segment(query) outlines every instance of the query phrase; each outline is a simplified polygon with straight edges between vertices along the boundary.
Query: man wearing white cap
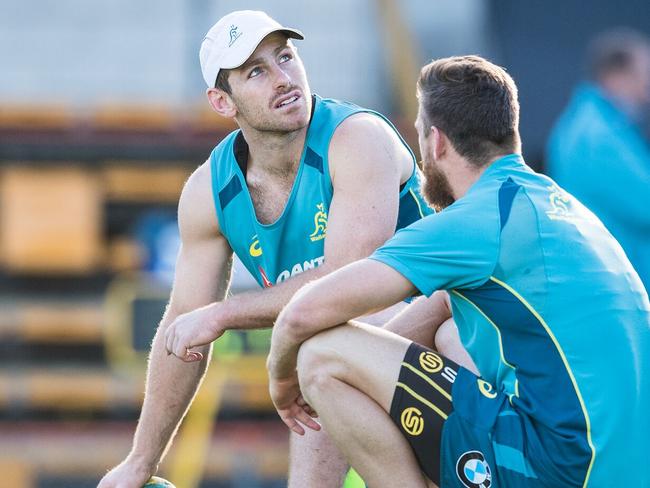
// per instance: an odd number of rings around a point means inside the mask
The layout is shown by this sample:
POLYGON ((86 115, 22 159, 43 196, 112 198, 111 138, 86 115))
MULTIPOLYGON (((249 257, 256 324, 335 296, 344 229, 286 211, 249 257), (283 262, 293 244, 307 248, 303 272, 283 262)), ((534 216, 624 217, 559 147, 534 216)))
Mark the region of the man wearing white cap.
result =
MULTIPOLYGON (((290 39, 303 39, 302 32, 282 26, 263 12, 237 11, 223 17, 208 32, 199 51, 210 106, 221 116, 235 119, 240 128, 226 137, 188 180, 179 201, 179 224, 182 241, 170 303, 152 345, 145 399, 131 454, 100 481, 100 487, 140 487, 155 471, 193 397, 209 362, 210 344, 227 330, 271 327, 281 309, 302 285, 357 259, 366 257, 399 229, 431 212, 419 194, 419 175, 413 154, 389 121, 377 113, 352 104, 318 97, 311 93, 303 65, 290 39), (226 298, 232 253, 236 253, 263 289, 226 298)), ((341 487, 346 464, 322 431, 293 438, 289 486, 341 487)), ((419 328, 410 324, 408 330, 394 322, 390 328, 421 342, 432 344, 434 338, 417 336, 419 328)), ((448 310, 435 315, 442 322, 450 316, 448 310)))

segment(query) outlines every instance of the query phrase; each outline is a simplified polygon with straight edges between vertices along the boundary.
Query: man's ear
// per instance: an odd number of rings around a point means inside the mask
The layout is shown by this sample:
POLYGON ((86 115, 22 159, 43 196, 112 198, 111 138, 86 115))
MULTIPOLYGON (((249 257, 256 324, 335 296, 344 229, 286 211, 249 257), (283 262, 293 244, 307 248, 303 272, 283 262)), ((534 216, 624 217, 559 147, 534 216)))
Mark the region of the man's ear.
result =
POLYGON ((448 150, 450 142, 446 135, 438 128, 432 125, 430 129, 431 133, 430 135, 433 139, 432 144, 433 155, 436 161, 437 160, 444 156, 448 150))
POLYGON ((216 88, 209 88, 206 92, 208 100, 213 110, 220 115, 226 118, 234 118, 237 114, 237 108, 231 96, 224 91, 216 88))

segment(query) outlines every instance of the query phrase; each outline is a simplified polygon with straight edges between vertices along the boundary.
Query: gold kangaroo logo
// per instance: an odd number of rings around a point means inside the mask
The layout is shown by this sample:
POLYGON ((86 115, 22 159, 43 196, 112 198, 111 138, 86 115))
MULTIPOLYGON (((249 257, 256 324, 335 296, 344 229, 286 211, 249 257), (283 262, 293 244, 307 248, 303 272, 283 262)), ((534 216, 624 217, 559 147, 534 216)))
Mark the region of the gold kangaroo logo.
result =
POLYGON ((424 419, 422 418, 422 414, 420 410, 414 407, 404 409, 400 417, 401 422, 402 426, 407 433, 413 436, 417 436, 421 434, 423 430, 424 426, 424 419))
POLYGON ((548 186, 548 190, 550 191, 549 198, 551 209, 546 212, 547 216, 551 219, 556 220, 568 220, 572 217, 568 204, 570 203, 570 199, 569 195, 556 185, 548 186))
POLYGON ((328 217, 325 211, 323 202, 317 205, 318 210, 314 216, 314 221, 315 229, 310 236, 311 241, 317 241, 322 239, 326 237, 327 227, 327 219, 328 217))

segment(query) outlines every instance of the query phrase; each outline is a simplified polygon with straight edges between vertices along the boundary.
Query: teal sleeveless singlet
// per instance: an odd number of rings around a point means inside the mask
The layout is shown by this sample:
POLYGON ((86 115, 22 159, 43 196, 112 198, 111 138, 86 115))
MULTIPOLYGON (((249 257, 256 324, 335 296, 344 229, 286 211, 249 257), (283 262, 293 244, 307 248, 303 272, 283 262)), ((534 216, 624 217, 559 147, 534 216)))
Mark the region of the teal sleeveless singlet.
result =
POLYGON ((237 161, 236 152, 243 146, 247 158, 247 147, 239 129, 231 133, 212 151, 210 158, 213 197, 220 228, 235 253, 261 286, 268 287, 322 264, 324 260, 324 241, 327 231, 327 219, 333 192, 328 163, 328 151, 331 138, 339 124, 352 115, 358 113, 372 113, 382 118, 393 128, 413 157, 413 173, 400 190, 400 204, 397 229, 404 227, 432 212, 420 195, 420 175, 412 152, 392 124, 382 114, 350 104, 313 95, 313 111, 300 163, 291 192, 281 216, 272 224, 262 224, 257 219, 244 174, 237 161))

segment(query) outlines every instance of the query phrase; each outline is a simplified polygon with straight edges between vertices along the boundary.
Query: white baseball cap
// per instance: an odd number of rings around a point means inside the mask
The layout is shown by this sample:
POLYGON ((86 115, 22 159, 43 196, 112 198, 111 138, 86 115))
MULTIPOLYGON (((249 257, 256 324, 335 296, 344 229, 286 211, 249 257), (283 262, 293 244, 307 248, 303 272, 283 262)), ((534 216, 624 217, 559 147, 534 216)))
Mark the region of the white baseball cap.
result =
POLYGON ((209 88, 214 86, 220 69, 232 69, 241 66, 251 55, 263 39, 271 33, 279 31, 285 33, 288 37, 302 40, 304 37, 301 31, 284 27, 265 13, 261 11, 243 10, 229 13, 222 18, 210 28, 202 42, 199 55, 202 73, 204 79, 209 88))

